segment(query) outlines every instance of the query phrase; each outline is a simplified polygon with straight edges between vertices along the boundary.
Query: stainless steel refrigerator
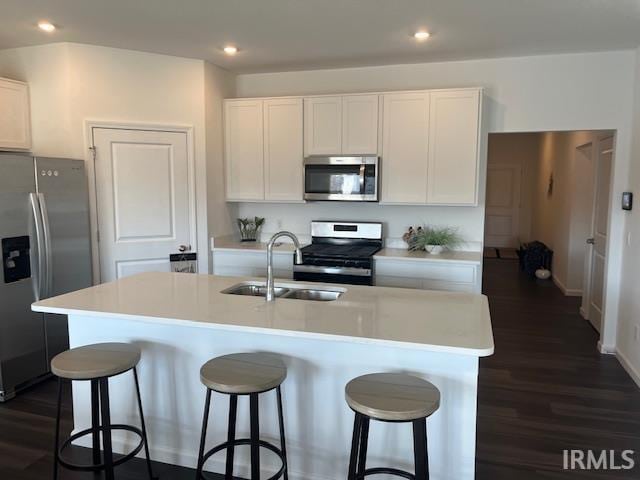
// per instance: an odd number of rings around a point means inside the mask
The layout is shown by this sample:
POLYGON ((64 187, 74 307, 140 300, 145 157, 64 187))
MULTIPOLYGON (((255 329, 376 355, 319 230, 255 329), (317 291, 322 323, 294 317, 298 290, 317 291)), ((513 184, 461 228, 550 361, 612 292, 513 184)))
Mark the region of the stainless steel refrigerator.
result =
POLYGON ((5 401, 13 397, 20 390, 48 376, 51 357, 68 348, 67 317, 32 312, 30 306, 34 301, 88 287, 92 283, 87 182, 83 160, 34 157, 28 154, 0 153, 0 237, 2 253, 2 265, 0 277, 0 401, 5 401))

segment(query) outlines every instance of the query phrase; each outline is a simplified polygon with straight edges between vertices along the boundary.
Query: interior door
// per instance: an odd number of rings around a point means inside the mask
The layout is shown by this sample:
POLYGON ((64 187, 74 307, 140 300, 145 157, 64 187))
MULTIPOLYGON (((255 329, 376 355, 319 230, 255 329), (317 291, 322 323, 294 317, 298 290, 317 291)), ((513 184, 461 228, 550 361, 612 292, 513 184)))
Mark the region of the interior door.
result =
POLYGON ((613 153, 613 137, 607 137, 598 142, 598 150, 595 177, 595 196, 593 212, 593 235, 587 241, 591 248, 589 253, 591 261, 589 278, 587 307, 588 319, 597 331, 601 331, 604 297, 605 274, 606 268, 606 251, 609 217, 609 203, 613 153))
POLYGON ((147 271, 170 271, 169 255, 181 251, 190 251, 195 239, 193 196, 191 191, 190 170, 186 132, 155 131, 101 128, 93 128, 93 137, 96 155, 95 166, 98 226, 99 233, 100 278, 104 282, 147 271))
POLYGON ((521 168, 516 165, 489 165, 487 175, 485 238, 485 247, 508 247, 517 248, 519 244, 519 213, 521 198, 521 168))

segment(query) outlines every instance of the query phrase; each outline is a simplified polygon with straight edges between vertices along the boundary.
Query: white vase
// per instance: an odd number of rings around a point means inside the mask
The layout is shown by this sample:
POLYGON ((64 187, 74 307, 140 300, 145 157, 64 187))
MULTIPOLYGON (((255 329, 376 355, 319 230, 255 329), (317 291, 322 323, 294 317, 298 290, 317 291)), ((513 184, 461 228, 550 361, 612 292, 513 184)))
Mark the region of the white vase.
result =
POLYGON ((444 247, 440 245, 427 245, 426 244, 425 249, 429 254, 436 255, 440 254, 444 251, 444 247))

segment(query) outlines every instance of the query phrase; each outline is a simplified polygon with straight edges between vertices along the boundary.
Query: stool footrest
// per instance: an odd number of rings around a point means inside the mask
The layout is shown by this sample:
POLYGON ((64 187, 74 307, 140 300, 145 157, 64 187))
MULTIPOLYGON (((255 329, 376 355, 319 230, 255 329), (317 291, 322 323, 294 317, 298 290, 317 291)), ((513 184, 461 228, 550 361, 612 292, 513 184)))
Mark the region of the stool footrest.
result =
POLYGON ((356 480, 360 480, 365 477, 371 475, 380 475, 382 474, 398 476, 412 480, 415 480, 415 475, 411 473, 401 470, 393 468, 379 467, 375 468, 367 468, 363 475, 357 476, 356 474, 356 480))
MULTIPOLYGON (((90 428, 82 430, 72 435, 62 443, 57 453, 58 457, 58 462, 69 470, 93 472, 104 470, 105 467, 104 463, 94 464, 77 464, 64 459, 62 455, 63 450, 69 446, 74 441, 95 431, 104 432, 105 429, 102 425, 94 429, 90 428)), ((132 432, 140 437, 140 442, 131 452, 114 461, 113 466, 117 466, 132 458, 140 452, 144 445, 144 438, 141 429, 133 426, 121 424, 114 424, 110 426, 110 431, 121 430, 132 432)))
MULTIPOLYGON (((212 448, 203 455, 202 466, 213 455, 232 446, 250 445, 252 441, 248 438, 244 438, 240 439, 237 439, 232 442, 227 441, 212 448)), ((259 440, 259 446, 267 449, 276 454, 282 463, 281 468, 272 476, 265 480, 277 480, 284 474, 286 467, 286 460, 281 449, 270 443, 263 440, 259 440)), ((205 472, 201 472, 201 478, 205 480, 213 480, 212 478, 207 476, 205 472)))

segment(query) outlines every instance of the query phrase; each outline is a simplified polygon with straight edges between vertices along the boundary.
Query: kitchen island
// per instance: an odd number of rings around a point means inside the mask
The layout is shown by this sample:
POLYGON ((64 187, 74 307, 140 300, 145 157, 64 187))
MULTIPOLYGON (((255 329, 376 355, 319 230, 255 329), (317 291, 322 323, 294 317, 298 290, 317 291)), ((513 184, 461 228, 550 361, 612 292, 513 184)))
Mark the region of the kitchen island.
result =
MULTIPOLYGON (((354 415, 344 401, 344 384, 358 375, 380 371, 413 373, 433 382, 441 391, 441 407, 427 422, 431 479, 466 480, 474 479, 478 362, 479 357, 491 355, 494 347, 487 297, 473 294, 345 285, 327 287, 344 293, 336 300, 327 302, 280 298, 268 304, 263 298, 221 293, 231 286, 252 279, 171 273, 145 273, 35 303, 33 310, 68 315, 71 347, 101 342, 132 342, 143 350, 139 372, 152 459, 192 467, 196 462, 205 391, 199 380, 199 367, 213 357, 230 353, 254 351, 278 353, 287 365, 288 375, 282 387, 291 480, 332 480, 346 477, 354 415)), ((371 423, 368 466, 391 466, 412 470, 413 450, 410 424, 371 423)), ((127 374, 109 380, 113 423, 138 423, 132 378, 127 374)), ((228 398, 214 394, 207 444, 221 443, 226 437, 228 398)), ((275 394, 267 393, 260 398, 261 437, 277 443, 278 436, 275 394)), ((75 431, 90 425, 90 391, 87 382, 75 382, 73 393, 75 431)), ((248 400, 240 398, 237 427, 239 436, 248 436, 248 400)), ((248 449, 237 449, 235 476, 248 477, 248 449)), ((114 450, 121 453, 134 447, 134 438, 114 435, 114 450)), ((279 469, 276 458, 267 453, 261 455, 264 475, 279 469)), ((223 472, 224 455, 212 457, 206 467, 223 472)), ((284 280, 276 285, 301 287, 299 283, 284 280)))

